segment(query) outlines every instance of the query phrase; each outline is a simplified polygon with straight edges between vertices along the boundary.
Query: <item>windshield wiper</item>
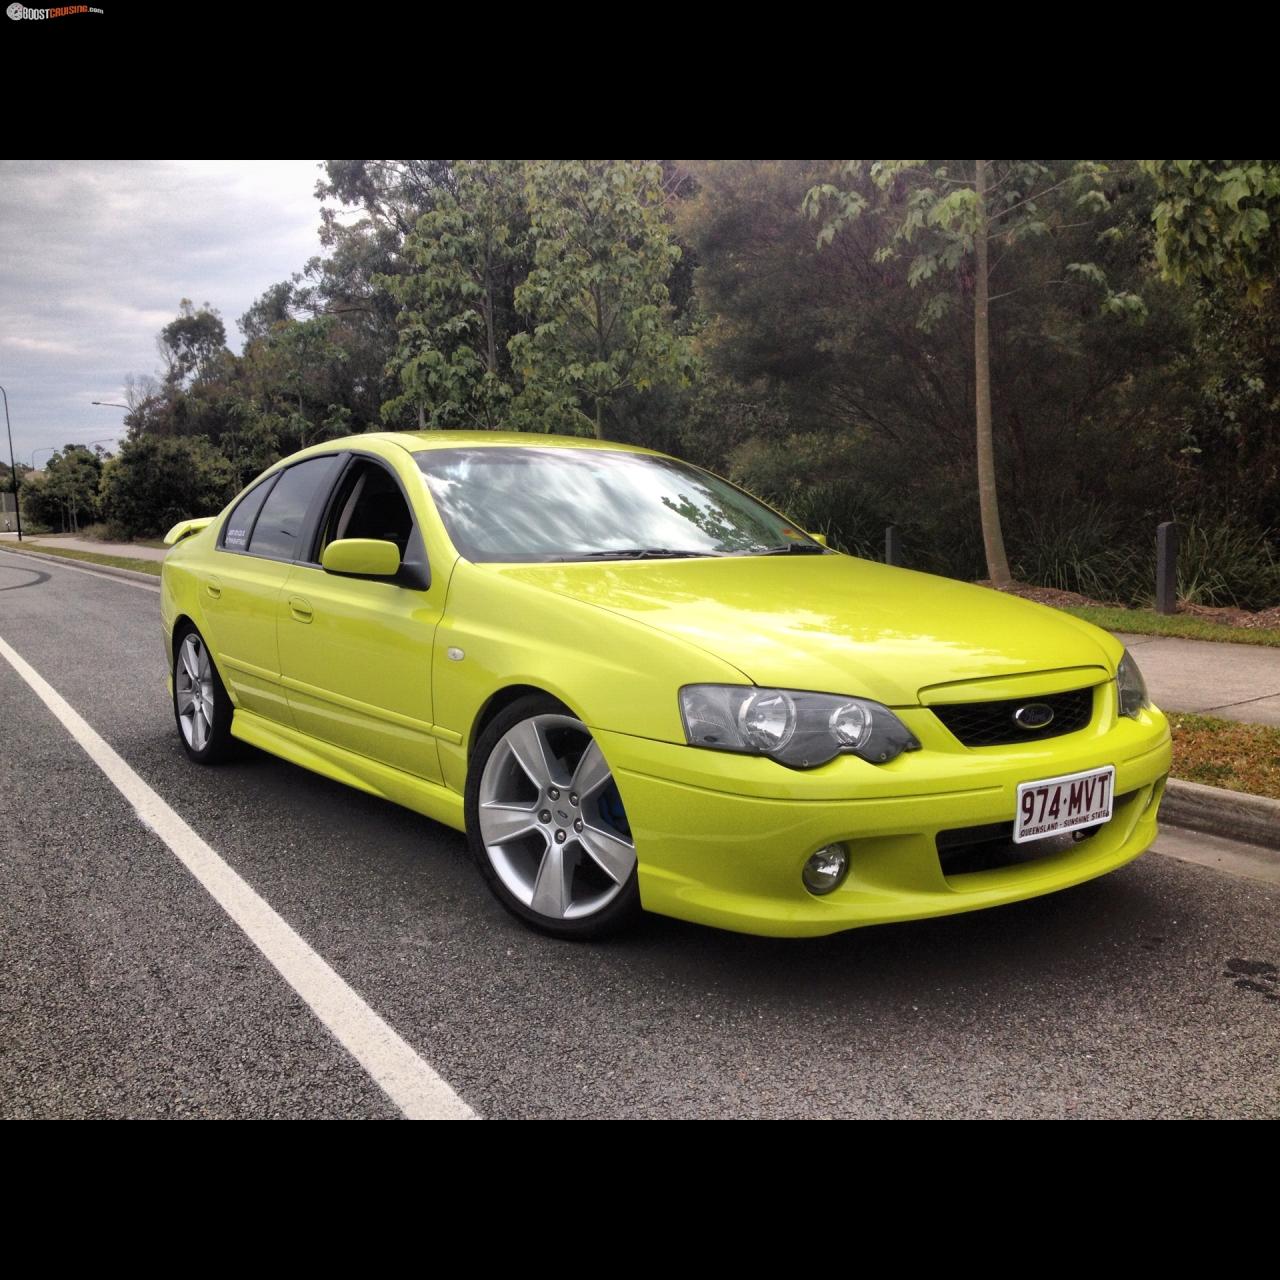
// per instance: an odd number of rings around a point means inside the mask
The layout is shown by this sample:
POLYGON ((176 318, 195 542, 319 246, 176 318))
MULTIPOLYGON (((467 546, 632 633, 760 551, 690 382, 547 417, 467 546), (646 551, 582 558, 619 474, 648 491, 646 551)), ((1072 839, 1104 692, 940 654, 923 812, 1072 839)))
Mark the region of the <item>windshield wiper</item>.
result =
POLYGON ((780 546, 770 547, 754 551, 749 554, 757 555, 810 554, 825 554, 828 549, 817 543, 794 543, 780 546))
POLYGON ((703 550, 686 550, 656 547, 637 547, 587 552, 557 558, 562 561, 606 559, 644 559, 697 558, 722 555, 722 553, 703 550))

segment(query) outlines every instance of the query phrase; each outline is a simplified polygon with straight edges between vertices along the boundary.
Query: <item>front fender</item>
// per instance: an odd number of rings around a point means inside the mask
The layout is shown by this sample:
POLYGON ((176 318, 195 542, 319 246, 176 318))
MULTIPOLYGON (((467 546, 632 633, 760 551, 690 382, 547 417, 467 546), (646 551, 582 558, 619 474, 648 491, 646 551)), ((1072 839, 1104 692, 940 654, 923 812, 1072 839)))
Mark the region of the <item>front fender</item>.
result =
POLYGON ((433 701, 447 783, 462 790, 471 735, 481 709, 497 694, 518 684, 536 687, 559 699, 590 727, 680 744, 684 739, 676 692, 687 683, 751 683, 738 669, 724 661, 642 623, 460 559, 450 582, 445 611, 437 630, 433 656, 433 701))

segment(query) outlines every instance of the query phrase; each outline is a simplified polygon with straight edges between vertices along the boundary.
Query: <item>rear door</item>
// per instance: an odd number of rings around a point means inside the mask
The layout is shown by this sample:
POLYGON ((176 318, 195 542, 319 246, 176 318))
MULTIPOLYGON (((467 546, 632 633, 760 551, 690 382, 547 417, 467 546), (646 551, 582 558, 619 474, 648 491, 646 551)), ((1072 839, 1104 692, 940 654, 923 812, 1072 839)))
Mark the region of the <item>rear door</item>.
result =
POLYGON ((222 526, 210 571, 204 574, 199 588, 209 640, 222 674, 238 706, 278 722, 292 723, 281 679, 277 633, 277 604, 300 544, 307 541, 308 527, 314 528, 316 503, 323 501, 343 460, 338 454, 304 460, 267 478, 243 497, 222 526))

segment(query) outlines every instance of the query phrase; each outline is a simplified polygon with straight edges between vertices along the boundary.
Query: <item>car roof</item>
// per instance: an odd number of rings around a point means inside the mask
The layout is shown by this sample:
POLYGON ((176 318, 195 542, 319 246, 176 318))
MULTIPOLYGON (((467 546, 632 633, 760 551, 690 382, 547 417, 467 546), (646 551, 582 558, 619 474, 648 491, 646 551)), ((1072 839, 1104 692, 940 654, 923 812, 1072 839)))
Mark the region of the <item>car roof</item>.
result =
POLYGON ((532 432, 473 430, 432 430, 424 431, 367 433, 354 439, 367 439, 372 436, 397 445, 412 453, 435 449, 478 446, 487 447, 519 446, 528 447, 577 448, 652 453, 656 451, 630 444, 596 439, 592 437, 552 435, 532 432))
POLYGON ((369 432, 318 442, 283 458, 268 466, 252 483, 302 461, 347 450, 358 451, 371 445, 396 446, 414 455, 437 449, 478 446, 484 447, 569 448, 633 453, 664 457, 660 452, 637 445, 599 440, 591 437, 561 436, 530 432, 435 430, 406 432, 369 432))

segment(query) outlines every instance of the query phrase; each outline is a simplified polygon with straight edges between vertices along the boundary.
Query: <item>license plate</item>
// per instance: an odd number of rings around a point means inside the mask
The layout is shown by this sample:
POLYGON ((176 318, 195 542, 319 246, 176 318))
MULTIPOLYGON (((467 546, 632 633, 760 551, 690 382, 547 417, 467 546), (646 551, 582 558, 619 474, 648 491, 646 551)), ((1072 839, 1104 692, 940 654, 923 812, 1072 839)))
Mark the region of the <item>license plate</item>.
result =
POLYGON ((1018 811, 1013 834, 1014 843, 1025 843, 1075 829, 1097 825, 1112 818, 1115 767, 1108 766, 1097 770, 1019 784, 1017 796, 1018 811))

